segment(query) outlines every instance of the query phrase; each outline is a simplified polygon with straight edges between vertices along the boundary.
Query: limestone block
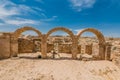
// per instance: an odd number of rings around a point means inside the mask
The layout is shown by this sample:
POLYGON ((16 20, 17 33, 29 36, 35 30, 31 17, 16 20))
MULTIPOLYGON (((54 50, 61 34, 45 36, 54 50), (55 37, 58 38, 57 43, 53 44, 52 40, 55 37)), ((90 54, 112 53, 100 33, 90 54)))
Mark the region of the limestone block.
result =
POLYGON ((18 52, 21 53, 32 53, 34 49, 34 45, 33 40, 23 39, 19 39, 18 42, 18 52))
POLYGON ((0 38, 0 59, 3 59, 11 57, 10 56, 10 39, 8 38, 2 38, 4 39, 0 38))
POLYGON ((89 54, 90 56, 92 53, 92 45, 90 44, 91 45, 86 45, 85 48, 85 53, 89 54))

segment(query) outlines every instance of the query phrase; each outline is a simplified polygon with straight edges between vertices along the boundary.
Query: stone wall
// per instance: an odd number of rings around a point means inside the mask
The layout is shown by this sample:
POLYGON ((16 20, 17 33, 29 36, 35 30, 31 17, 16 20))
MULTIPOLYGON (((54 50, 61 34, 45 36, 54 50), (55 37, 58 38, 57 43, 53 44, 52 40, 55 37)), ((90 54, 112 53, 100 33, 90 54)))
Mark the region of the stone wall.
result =
POLYGON ((70 44, 59 44, 58 47, 58 52, 61 53, 71 53, 72 45, 70 44))
POLYGON ((18 39, 18 53, 32 53, 34 50, 34 46, 35 46, 33 42, 33 40, 23 39, 18 39))
POLYGON ((4 33, 0 35, 0 59, 3 59, 11 57, 10 56, 10 34, 6 33, 4 33))
MULTIPOLYGON (((77 33, 77 35, 74 35, 72 31, 66 28, 62 27, 57 27, 52 29, 45 34, 43 34, 38 30, 34 28, 27 26, 20 28, 15 31, 11 36, 10 33, 6 34, 5 34, 2 36, 6 38, 4 40, 2 37, 0 44, 4 46, 0 46, 2 47, 0 48, 2 52, 0 54, 3 57, 4 54, 3 53, 9 54, 9 56, 11 52, 11 56, 15 56, 19 53, 17 52, 32 52, 34 47, 35 47, 33 42, 28 41, 24 42, 24 41, 19 44, 18 42, 18 38, 21 34, 23 32, 30 30, 34 31, 38 34, 38 38, 41 39, 41 50, 42 58, 47 58, 47 52, 50 52, 54 47, 54 45, 50 44, 51 45, 47 45, 48 42, 47 41, 48 37, 54 32, 58 31, 62 31, 67 33, 71 39, 70 39, 72 43, 73 44, 69 44, 63 43, 65 44, 59 44, 58 46, 58 50, 59 48, 58 52, 63 53, 72 53, 72 58, 75 59, 77 58, 77 53, 80 52, 82 53, 83 49, 82 51, 82 45, 80 48, 78 45, 78 40, 84 32, 91 32, 95 34, 99 41, 99 53, 100 59, 105 59, 105 48, 106 50, 105 42, 106 44, 105 39, 102 33, 99 31, 95 29, 91 28, 87 28, 82 30, 77 33), (3 45, 4 44, 6 45, 3 45), (81 51, 78 51, 79 50, 81 51)), ((92 50, 90 46, 86 47, 85 53, 91 54, 92 52, 92 50)), ((65 40, 62 42, 66 42, 65 40)))
POLYGON ((89 45, 85 45, 85 53, 89 54, 90 56, 92 53, 92 44, 87 44, 89 45))
POLYGON ((81 45, 78 45, 78 53, 81 53, 81 45))
POLYGON ((54 48, 54 44, 47 44, 47 51, 48 53, 52 51, 54 48))
MULTIPOLYGON (((18 42, 18 53, 31 53, 36 51, 35 40, 21 39, 19 39, 18 42)), ((61 53, 71 53, 72 45, 73 44, 58 44, 58 52, 61 53)), ((49 44, 51 43, 47 44, 47 51, 48 53, 52 51, 54 48, 55 50, 54 46, 55 48, 54 44, 49 44)), ((81 53, 81 45, 78 45, 78 52, 81 53)), ((41 46, 40 44, 39 48, 41 46)), ((41 49, 40 50, 41 52, 41 49)))

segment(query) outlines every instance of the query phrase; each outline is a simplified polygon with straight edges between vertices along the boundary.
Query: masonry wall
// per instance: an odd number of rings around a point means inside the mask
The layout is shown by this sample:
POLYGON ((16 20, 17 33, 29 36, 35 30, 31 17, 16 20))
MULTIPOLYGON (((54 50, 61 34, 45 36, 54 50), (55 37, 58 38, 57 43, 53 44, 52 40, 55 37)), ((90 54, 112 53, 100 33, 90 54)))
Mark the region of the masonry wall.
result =
POLYGON ((0 36, 0 59, 3 59, 11 57, 10 56, 10 35, 8 34, 4 34, 0 36))
POLYGON ((32 53, 34 50, 35 44, 34 46, 33 40, 23 39, 18 39, 18 53, 32 53))
POLYGON ((81 53, 81 45, 78 45, 78 53, 81 53))
POLYGON ((90 45, 85 45, 85 53, 89 54, 90 56, 92 53, 92 44, 88 44, 90 45))
POLYGON ((72 45, 70 44, 59 44, 58 47, 58 52, 61 53, 71 53, 72 45))
POLYGON ((52 51, 54 49, 54 45, 52 44, 47 44, 47 51, 48 53, 52 51))
MULTIPOLYGON (((30 53, 34 52, 36 48, 35 49, 35 45, 33 41, 34 40, 20 39, 18 41, 18 53, 30 53)), ((72 45, 70 44, 59 44, 58 47, 58 52, 61 53, 71 53, 71 51, 72 45)), ((52 51, 54 48, 54 44, 47 44, 47 51, 48 53, 52 51)), ((81 46, 80 45, 78 49, 80 53, 81 50, 81 46)), ((41 49, 40 50, 41 52, 41 49)))

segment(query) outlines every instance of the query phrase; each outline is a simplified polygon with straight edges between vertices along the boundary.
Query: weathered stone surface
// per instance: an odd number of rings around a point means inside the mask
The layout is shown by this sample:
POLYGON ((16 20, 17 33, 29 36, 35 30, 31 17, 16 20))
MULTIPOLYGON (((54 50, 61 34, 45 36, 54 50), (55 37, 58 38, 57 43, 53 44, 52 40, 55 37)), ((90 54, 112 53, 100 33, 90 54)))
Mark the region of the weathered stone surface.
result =
POLYGON ((77 37, 79 41, 79 37, 85 32, 90 32, 94 33, 97 37, 99 41, 99 53, 100 59, 105 59, 105 42, 106 44, 105 39, 102 33, 99 31, 93 28, 88 28, 81 30, 77 33, 77 37))
POLYGON ((46 42, 47 40, 47 39, 50 35, 51 34, 54 32, 58 31, 62 31, 67 33, 67 35, 68 33, 72 40, 72 58, 76 59, 77 57, 77 48, 76 39, 72 31, 66 28, 62 27, 56 27, 58 28, 54 28, 49 31, 48 32, 46 35, 46 42))
MULTIPOLYGON (((18 40, 18 38, 21 34, 22 33, 29 30, 35 31, 38 35, 41 40, 42 36, 42 33, 38 30, 34 28, 28 26, 24 26, 26 27, 23 27, 19 29, 18 29, 13 33, 12 38, 18 40)), ((11 42, 12 47, 11 45, 12 51, 10 52, 14 55, 17 55, 18 53, 18 42, 14 43, 15 42, 11 42), (15 47, 15 51, 14 49, 15 47)), ((42 52, 42 56, 46 53, 42 52)), ((42 49, 41 51, 43 51, 42 49)))
POLYGON ((33 40, 23 39, 18 39, 18 53, 32 53, 34 50, 35 45, 34 44, 33 40))
MULTIPOLYGON (((41 43, 39 47, 40 47, 41 51, 41 54, 42 58, 47 58, 47 52, 49 52, 54 48, 53 44, 48 44, 47 40, 50 35, 51 34, 57 31, 61 31, 65 32, 69 35, 70 39, 68 40, 71 40, 71 44, 64 44, 66 43, 59 45, 58 46, 59 49, 58 50, 59 52, 72 53, 72 58, 75 59, 77 58, 77 54, 82 52, 81 50, 81 46, 82 45, 78 46, 79 42, 78 42, 81 35, 85 32, 90 32, 94 33, 97 37, 99 41, 99 59, 105 59, 105 52, 106 47, 105 42, 106 44, 103 34, 101 32, 95 29, 91 28, 84 29, 80 31, 79 31, 77 35, 74 35, 72 31, 66 28, 62 27, 57 27, 52 29, 45 34, 43 34, 38 30, 34 28, 27 26, 20 28, 15 31, 15 32, 11 35, 12 36, 7 38, 11 41, 8 42, 10 46, 6 48, 9 50, 10 50, 11 56, 15 56, 19 53, 18 52, 22 51, 20 52, 32 52, 33 47, 34 49, 34 44, 32 43, 32 45, 28 45, 27 47, 25 46, 27 43, 28 42, 30 43, 27 44, 31 43, 31 42, 28 41, 26 42, 23 41, 22 49, 20 49, 21 44, 19 44, 18 39, 18 38, 21 34, 22 33, 26 31, 31 30, 37 33, 38 34, 38 38, 41 39, 41 43)), ((86 50, 85 50, 86 52, 84 53, 87 53, 91 55, 92 53, 92 46, 86 46, 86 50)), ((1 44, 3 42, 2 40, 1 44)))
POLYGON ((11 57, 10 56, 10 35, 8 34, 3 34, 3 36, 0 36, 0 59, 3 59, 11 57))
POLYGON ((89 54, 90 56, 92 53, 92 44, 88 44, 90 45, 85 45, 85 53, 89 54))

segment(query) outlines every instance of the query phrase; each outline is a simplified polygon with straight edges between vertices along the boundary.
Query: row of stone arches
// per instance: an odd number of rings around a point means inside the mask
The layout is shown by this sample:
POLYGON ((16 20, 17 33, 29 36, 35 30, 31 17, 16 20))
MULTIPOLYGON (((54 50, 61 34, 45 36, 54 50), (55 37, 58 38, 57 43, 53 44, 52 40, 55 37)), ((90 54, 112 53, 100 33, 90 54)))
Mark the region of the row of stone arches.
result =
POLYGON ((17 40, 21 33, 25 32, 26 31, 31 30, 37 33, 39 37, 41 40, 41 49, 42 47, 41 54, 42 58, 47 58, 47 39, 50 35, 51 34, 54 32, 61 31, 65 32, 71 37, 72 41, 72 58, 75 59, 77 58, 77 46, 79 37, 85 32, 90 32, 94 33, 97 37, 99 41, 99 55, 100 59, 105 59, 105 39, 102 33, 99 31, 95 29, 91 28, 87 28, 80 31, 79 31, 77 35, 74 35, 72 31, 66 28, 62 27, 58 27, 54 28, 47 32, 47 34, 41 34, 43 33, 38 30, 32 27, 26 26, 24 27, 23 27, 19 29, 18 29, 12 34, 11 39, 11 56, 13 56, 17 55, 18 51, 18 45, 17 40))

